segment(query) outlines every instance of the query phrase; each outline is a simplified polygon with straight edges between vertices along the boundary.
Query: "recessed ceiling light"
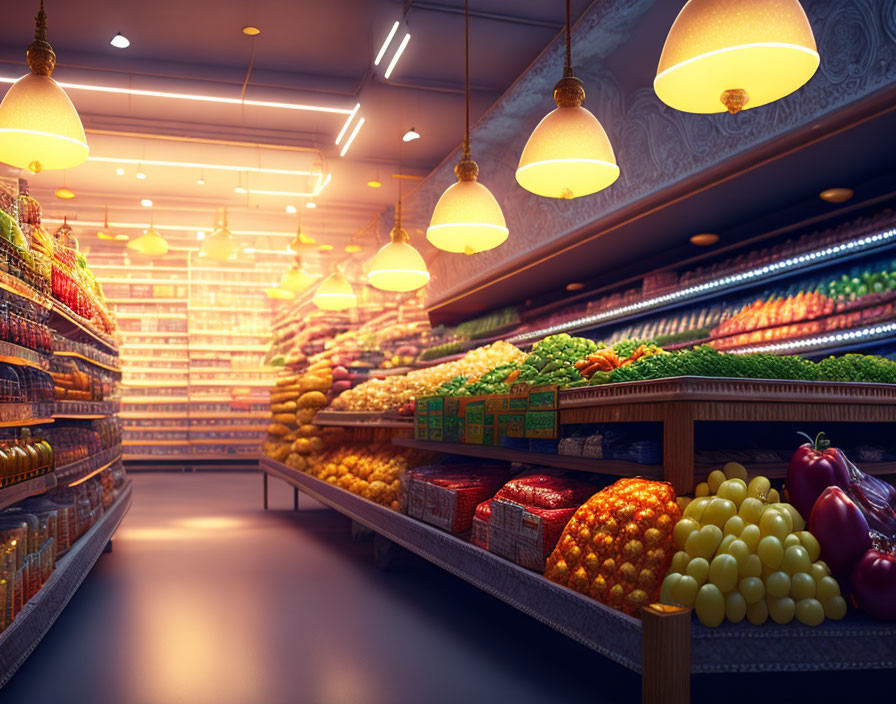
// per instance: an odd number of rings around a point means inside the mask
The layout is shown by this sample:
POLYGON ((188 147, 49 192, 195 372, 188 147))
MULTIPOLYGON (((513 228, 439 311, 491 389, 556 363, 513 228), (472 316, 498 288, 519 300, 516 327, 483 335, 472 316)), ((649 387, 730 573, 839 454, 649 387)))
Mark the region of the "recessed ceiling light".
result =
POLYGON ((371 180, 367 182, 367 184, 370 188, 375 188, 373 189, 379 188, 383 185, 382 184, 379 180, 371 180))
POLYGON ((125 169, 120 167, 116 169, 116 174, 119 176, 121 176, 125 174, 125 169))
POLYGON ((205 238, 206 234, 204 231, 197 231, 196 236, 197 236, 197 240, 201 241, 205 238))
POLYGON ((145 173, 141 171, 137 171, 136 174, 136 178, 140 180, 144 180, 148 177, 145 173))
POLYGON ((577 291, 581 290, 585 287, 584 283, 578 282, 573 282, 566 285, 566 290, 571 292, 573 291, 577 291))
POLYGON ((64 199, 73 199, 75 196, 74 192, 69 189, 65 187, 61 187, 56 189, 55 194, 57 198, 64 199))
POLYGON ((405 133, 402 138, 403 142, 408 142, 420 139, 421 135, 416 131, 414 127, 413 127, 405 133))
POLYGON ((124 35, 119 32, 111 39, 110 44, 114 47, 122 49, 130 47, 130 42, 124 35))
POLYGON ((847 188, 832 188, 824 191, 819 194, 819 197, 826 202, 837 204, 843 203, 851 199, 854 195, 854 190, 847 188))
POLYGON ((312 201, 308 201, 306 204, 306 208, 310 209, 314 209, 318 206, 312 201))
POLYGON ((720 238, 717 234, 709 233, 701 233, 690 237, 690 242, 695 245, 700 246, 710 246, 716 244, 720 238))
POLYGON ((294 214, 298 211, 297 210, 296 206, 292 205, 286 205, 285 208, 286 213, 290 214, 294 214))
POLYGON ((234 192, 239 194, 243 194, 247 193, 247 191, 244 187, 240 186, 238 186, 234 188, 234 192))
POLYGON ((153 201, 149 199, 142 199, 141 201, 141 205, 148 208, 153 206, 153 201))
POLYGON ((257 27, 249 25, 243 27, 241 31, 244 35, 251 36, 256 36, 260 34, 260 29, 257 27))

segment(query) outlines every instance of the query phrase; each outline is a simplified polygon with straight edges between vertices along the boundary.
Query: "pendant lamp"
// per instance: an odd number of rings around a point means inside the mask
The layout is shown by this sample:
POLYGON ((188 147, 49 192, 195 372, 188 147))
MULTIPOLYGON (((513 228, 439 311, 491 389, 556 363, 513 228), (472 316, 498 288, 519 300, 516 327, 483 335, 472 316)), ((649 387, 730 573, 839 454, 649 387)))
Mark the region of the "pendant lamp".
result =
POLYGON ((239 244, 235 241, 227 226, 227 216, 225 208, 218 208, 216 212, 216 219, 215 230, 209 237, 205 238, 199 252, 199 256, 206 257, 222 262, 227 262, 235 259, 240 250, 239 244))
POLYGON ((0 160, 17 168, 27 168, 35 173, 45 170, 66 169, 79 165, 87 159, 89 149, 81 121, 76 110, 65 92, 51 77, 56 61, 56 56, 47 40, 47 23, 42 0, 36 20, 35 38, 25 54, 31 72, 19 79, 11 86, 0 104, 0 160))
POLYGON ((396 221, 391 233, 391 241, 382 247, 371 261, 368 281, 375 288, 386 291, 405 292, 421 288, 428 283, 430 276, 423 258, 409 242, 409 235, 401 226, 401 205, 400 200, 396 207, 396 221))
POLYGON ((141 235, 135 239, 127 243, 127 248, 149 258, 161 257, 167 253, 169 248, 167 242, 161 234, 155 230, 152 221, 150 227, 141 235))
POLYGON ((575 77, 571 63, 571 37, 570 4, 567 0, 566 43, 564 75, 554 88, 554 98, 557 108, 544 117, 532 133, 523 150, 516 174, 517 181, 525 189, 539 196, 568 199, 589 195, 607 188, 618 179, 620 172, 611 143, 603 127, 593 114, 582 106, 585 98, 583 82, 575 77))
POLYGON ((465 0, 465 108, 466 126, 461 158, 454 170, 459 182, 448 187, 435 206, 426 235, 428 241, 436 248, 451 252, 471 254, 495 248, 506 240, 509 233, 500 205, 488 189, 477 181, 480 167, 471 159, 469 116, 469 1, 465 0))
POLYGON ((689 0, 677 17, 667 37, 660 59, 654 85, 658 97, 669 106, 682 111, 696 113, 738 112, 770 103, 795 91, 807 82, 819 67, 820 59, 812 30, 799 0, 689 0))
POLYGON ((268 298, 282 300, 292 300, 295 296, 292 292, 279 287, 265 288, 265 293, 268 298))
POLYGON ((312 301, 317 307, 324 310, 337 311, 348 309, 357 306, 357 298, 351 285, 338 268, 321 283, 314 295, 312 301))
POLYGON ((305 234, 300 222, 295 238, 288 244, 287 249, 292 252, 298 254, 317 247, 317 240, 305 234))
POLYGON ((108 217, 108 206, 106 206, 104 210, 104 223, 102 228, 97 233, 97 238, 103 240, 124 242, 128 240, 129 236, 125 234, 114 234, 110 232, 108 217))
POLYGON ((296 256, 296 260, 292 267, 283 274, 278 287, 282 290, 286 290, 295 295, 300 295, 309 289, 315 283, 316 278, 305 272, 301 265, 301 258, 296 256))

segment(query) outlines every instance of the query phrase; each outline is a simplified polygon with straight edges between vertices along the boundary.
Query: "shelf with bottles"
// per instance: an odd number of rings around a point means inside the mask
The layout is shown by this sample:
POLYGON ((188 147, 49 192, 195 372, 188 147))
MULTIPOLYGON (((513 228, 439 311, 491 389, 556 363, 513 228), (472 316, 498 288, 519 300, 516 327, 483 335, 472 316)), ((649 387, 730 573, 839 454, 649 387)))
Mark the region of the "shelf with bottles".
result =
POLYGON ((164 300, 174 303, 187 302, 189 286, 185 283, 141 281, 121 282, 111 282, 107 279, 103 279, 102 284, 109 301, 113 301, 120 306, 122 301, 126 302, 147 301, 156 304, 164 300))
POLYGON ((219 344, 190 344, 188 348, 192 351, 207 351, 230 352, 267 352, 268 345, 255 345, 239 344, 235 345, 219 344))
POLYGON ((187 388, 190 384, 189 380, 181 378, 177 379, 148 380, 144 379, 138 379, 127 377, 122 382, 122 389, 129 389, 166 388, 187 388))
POLYGON ((156 447, 180 447, 189 446, 193 443, 189 438, 177 439, 168 439, 162 440, 154 437, 146 439, 129 439, 123 440, 122 445, 125 447, 143 447, 147 448, 156 447))
POLYGON ((0 363, 18 366, 26 366, 38 369, 46 370, 49 365, 49 361, 47 357, 29 349, 7 342, 0 342, 0 363))
MULTIPOLYGON (((155 351, 172 353, 182 351, 188 351, 190 348, 185 344, 153 344, 127 341, 123 346, 124 353, 122 357, 125 363, 134 358, 128 353, 135 351, 155 351)), ((142 356, 143 359, 154 359, 150 356, 142 356)))
POLYGON ((180 410, 154 411, 146 410, 140 410, 122 411, 117 416, 125 422, 133 420, 152 420, 175 419, 186 419, 188 416, 187 408, 180 410))
POLYGON ((54 466, 53 449, 43 434, 34 432, 28 427, 17 428, 11 427, 0 430, 0 488, 6 488, 53 473, 54 466))
POLYGON ((270 307, 245 307, 241 308, 230 306, 194 305, 191 303, 188 307, 188 313, 221 313, 246 314, 254 316, 260 316, 271 315, 273 312, 270 307))
MULTIPOLYGON (((128 367, 128 376, 126 380, 139 380, 146 374, 146 380, 157 379, 159 374, 172 377, 186 375, 190 374, 190 369, 185 366, 179 368, 165 367, 128 367)), ((187 360, 184 360, 185 365, 187 360)))
POLYGON ((121 404, 117 401, 89 401, 67 400, 56 400, 53 419, 101 419, 113 416, 119 412, 121 404))
POLYGON ((190 422, 198 420, 233 419, 255 419, 267 421, 271 418, 270 408, 263 404, 258 404, 258 408, 250 410, 221 409, 215 410, 191 410, 189 414, 190 422))
POLYGON ((123 435, 125 445, 130 446, 134 444, 153 443, 161 443, 176 442, 182 444, 188 444, 189 440, 188 431, 167 430, 155 431, 134 430, 129 428, 125 428, 123 435))
MULTIPOLYGON (((122 394, 122 404, 129 406, 131 411, 134 411, 133 406, 143 404, 186 404, 190 401, 189 397, 180 395, 178 396, 162 394, 152 395, 122 394)), ((180 410, 175 408, 165 410, 180 410)))

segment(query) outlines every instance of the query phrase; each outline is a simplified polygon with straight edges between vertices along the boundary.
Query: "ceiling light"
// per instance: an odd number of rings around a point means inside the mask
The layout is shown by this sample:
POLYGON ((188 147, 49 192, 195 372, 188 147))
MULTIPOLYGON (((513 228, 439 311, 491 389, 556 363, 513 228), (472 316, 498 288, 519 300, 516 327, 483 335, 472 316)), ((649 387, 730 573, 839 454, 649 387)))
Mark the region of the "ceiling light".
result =
POLYGON ((413 127, 405 133, 402 137, 403 142, 410 142, 415 140, 420 139, 420 135, 413 127))
POLYGON ((300 225, 293 240, 287 245, 287 250, 293 253, 298 254, 304 251, 317 246, 317 241, 312 237, 308 236, 304 233, 301 225, 300 225))
POLYGON ((113 47, 122 49, 130 47, 130 42, 124 35, 119 32, 110 40, 110 43, 113 47))
POLYGON ((322 244, 318 246, 318 250, 321 251, 332 251, 333 249, 333 245, 329 244, 322 244))
POLYGON ((566 285, 566 290, 570 292, 578 291, 584 289, 585 286, 584 283, 578 282, 573 282, 566 285))
POLYGON ((851 199, 854 195, 854 190, 847 188, 832 188, 824 191, 819 194, 819 197, 827 202, 837 204, 843 203, 851 199))
POLYGON ((26 168, 35 173, 45 170, 67 169, 78 165, 87 158, 89 150, 80 117, 64 90, 51 77, 57 59, 47 39, 46 15, 42 3, 36 19, 35 39, 28 48, 27 57, 30 72, 13 83, 0 104, 0 161, 18 168, 26 168))
POLYGON ((198 241, 201 241, 205 239, 206 233, 203 231, 197 231, 196 235, 198 241))
POLYGON ((124 175, 125 173, 125 169, 120 167, 116 169, 116 174, 120 176, 124 175))
POLYGON ((143 171, 138 170, 135 175, 138 180, 145 180, 147 177, 146 173, 142 172, 143 171))
POLYGON ((295 205, 286 205, 285 208, 286 213, 290 214, 294 214, 297 213, 297 209, 295 205))
POLYGON ((340 157, 344 157, 353 142, 365 120, 362 116, 358 121, 342 149, 340 153, 340 157))
POLYGON ((312 300, 317 307, 326 310, 336 311, 348 309, 357 305, 357 298, 351 285, 345 278, 338 268, 335 272, 326 278, 317 289, 312 300))
POLYGON ((201 177, 197 179, 197 184, 200 185, 205 185, 206 183, 206 182, 204 178, 201 177))
POLYGON ((349 114, 340 131, 334 143, 338 146, 341 141, 352 121, 360 108, 360 103, 356 103, 356 104, 352 110, 349 114))
POLYGON ((325 178, 321 182, 319 179, 318 185, 314 187, 313 194, 314 196, 318 196, 326 187, 330 183, 332 179, 332 174, 328 173, 325 178))
POLYGON ((692 244, 699 246, 712 246, 718 242, 719 238, 718 234, 708 233, 702 233, 691 236, 689 239, 692 244))
POLYGON ((316 278, 305 272, 301 265, 301 259, 297 257, 295 263, 282 275, 278 289, 290 292, 291 294, 300 295, 309 289, 315 283, 316 278))
POLYGON ((127 244, 127 248, 147 257, 152 258, 163 256, 167 253, 169 248, 167 242, 161 234, 152 225, 141 235, 127 244))
POLYGON ((306 176, 312 175, 312 171, 265 168, 240 165, 234 165, 199 163, 158 160, 135 159, 131 158, 91 156, 87 161, 111 163, 122 163, 127 164, 163 166, 185 168, 195 168, 241 172, 264 173, 283 175, 306 176))
POLYGON ((807 82, 818 68, 820 61, 814 36, 806 15, 798 0, 752 0, 748 4, 737 0, 690 0, 679 13, 668 34, 658 66, 654 87, 658 97, 669 106, 682 111, 696 113, 738 112, 743 109, 759 107, 789 95, 807 82))
POLYGON ((423 258, 415 248, 410 245, 408 232, 401 227, 401 207, 400 202, 396 207, 396 221, 390 235, 391 241, 382 247, 371 260, 368 281, 374 287, 381 290, 396 292, 406 292, 418 289, 428 283, 430 276, 423 258))
MULTIPOLYGON (((59 82, 58 84, 61 88, 115 94, 206 102, 244 106, 264 107, 302 111, 307 111, 349 115, 353 111, 348 109, 288 103, 283 103, 204 95, 176 93, 160 91, 59 82)), ((18 79, 0 76, 0 83, 16 83, 18 79)))
POLYGON ((153 206, 153 201, 149 199, 142 199, 141 202, 141 206, 146 207, 148 208, 153 206))
POLYGON ((227 216, 225 208, 217 208, 215 230, 209 237, 205 238, 199 252, 199 256, 206 257, 222 262, 232 261, 236 257, 240 250, 238 243, 234 240, 227 226, 227 216))
POLYGON ((367 182, 367 184, 370 188, 378 189, 378 188, 382 187, 382 183, 378 180, 371 180, 367 182))
POLYGON ((240 194, 246 194, 247 192, 246 188, 245 188, 241 186, 238 186, 234 188, 234 192, 240 194))
POLYGON ((273 299, 286 300, 290 300, 294 298, 294 294, 290 291, 274 287, 276 288, 271 288, 265 289, 265 293, 267 297, 273 299))
POLYGON ((345 247, 345 253, 358 253, 362 251, 362 246, 355 244, 350 244, 345 247))
POLYGON ((390 62, 384 74, 384 79, 389 79, 391 75, 406 47, 411 37, 410 33, 406 33, 390 62))
POLYGON ((97 233, 97 238, 102 240, 121 241, 128 241, 130 236, 122 234, 111 234, 108 221, 108 209, 107 205, 104 209, 104 220, 102 228, 97 233))
POLYGON ((308 200, 310 201, 306 202, 305 207, 308 209, 314 209, 317 207, 316 202, 308 200))
POLYGON ((500 205, 488 189, 478 181, 479 167, 471 158, 469 118, 469 31, 468 0, 465 4, 466 31, 465 36, 465 74, 466 126, 460 161, 454 169, 459 182, 448 187, 435 206, 426 235, 428 241, 434 246, 445 251, 471 254, 497 247, 506 240, 509 232, 500 205))
POLYGON ((539 196, 568 199, 590 195, 606 188, 618 179, 620 172, 611 143, 602 125, 592 113, 583 107, 585 93, 582 81, 574 76, 571 60, 571 30, 569 4, 567 0, 566 45, 566 61, 563 78, 556 84, 553 95, 557 108, 544 117, 532 133, 523 150, 516 173, 516 179, 523 188, 539 196))
POLYGON ((377 67, 381 62, 386 52, 400 25, 400 21, 396 20, 391 28, 376 57, 374 63, 377 67))
POLYGON ((56 189, 55 193, 55 197, 66 200, 75 198, 74 192, 69 189, 65 187, 61 187, 56 189))
POLYGON ((245 35, 254 37, 260 34, 260 29, 257 27, 248 25, 243 27, 241 31, 245 35))

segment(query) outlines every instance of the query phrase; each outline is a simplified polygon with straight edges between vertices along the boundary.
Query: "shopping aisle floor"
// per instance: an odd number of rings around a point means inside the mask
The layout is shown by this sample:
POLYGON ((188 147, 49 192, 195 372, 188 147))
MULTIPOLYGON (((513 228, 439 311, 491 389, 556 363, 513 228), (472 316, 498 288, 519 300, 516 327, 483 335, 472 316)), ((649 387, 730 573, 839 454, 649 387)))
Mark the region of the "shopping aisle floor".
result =
MULTIPOLYGON (((349 520, 329 509, 292 511, 292 490, 272 479, 272 512, 261 511, 261 477, 257 474, 158 474, 135 474, 134 505, 116 537, 113 552, 103 556, 46 637, 0 695, 3 704, 42 704, 46 702, 132 704, 519 704, 640 701, 639 678, 432 565, 407 554, 392 571, 383 573, 374 565, 371 543, 352 543, 349 520)), ((694 701, 756 701, 767 691, 831 692, 843 688, 842 675, 828 674, 694 677, 694 701)))

